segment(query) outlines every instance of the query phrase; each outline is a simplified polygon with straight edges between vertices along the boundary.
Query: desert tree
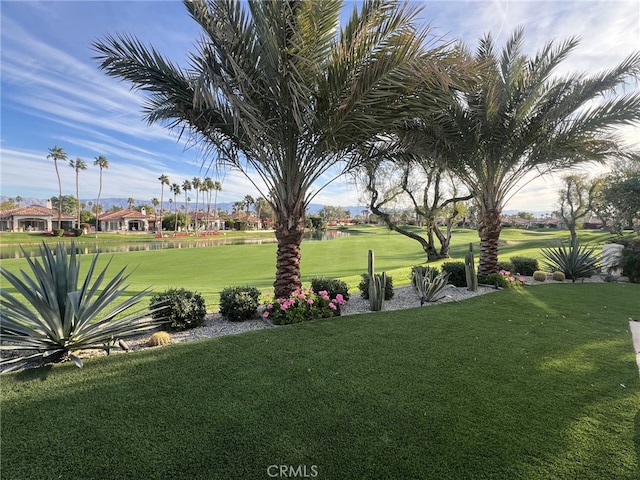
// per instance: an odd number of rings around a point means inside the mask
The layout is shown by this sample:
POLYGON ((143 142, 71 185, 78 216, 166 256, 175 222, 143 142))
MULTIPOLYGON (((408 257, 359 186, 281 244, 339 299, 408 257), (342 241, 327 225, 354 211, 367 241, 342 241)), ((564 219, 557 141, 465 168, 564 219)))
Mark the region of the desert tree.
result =
POLYGON ((578 226, 578 222, 585 217, 587 213, 592 212, 595 194, 599 186, 599 181, 590 178, 587 174, 572 173, 564 175, 562 179, 563 184, 558 193, 558 207, 557 214, 563 221, 569 230, 572 244, 574 243, 577 236, 576 230, 578 226))

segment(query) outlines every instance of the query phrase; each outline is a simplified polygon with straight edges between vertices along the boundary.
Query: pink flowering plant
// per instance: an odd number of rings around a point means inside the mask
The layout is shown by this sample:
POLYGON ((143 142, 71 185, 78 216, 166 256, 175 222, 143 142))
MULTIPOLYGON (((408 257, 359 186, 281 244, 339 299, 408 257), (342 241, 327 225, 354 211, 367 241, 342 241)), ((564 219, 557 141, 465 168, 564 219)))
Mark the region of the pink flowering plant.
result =
POLYGON ((280 298, 274 299, 272 294, 266 294, 265 306, 262 317, 280 325, 298 323, 319 318, 326 318, 338 315, 340 314, 340 306, 347 303, 342 294, 336 294, 335 298, 330 298, 328 292, 324 290, 316 293, 310 288, 303 287, 296 290, 287 298, 280 298))
POLYGON ((502 288, 513 288, 522 287, 525 283, 526 278, 518 273, 513 274, 507 270, 500 270, 499 272, 484 276, 479 278, 479 282, 488 285, 496 285, 502 288))

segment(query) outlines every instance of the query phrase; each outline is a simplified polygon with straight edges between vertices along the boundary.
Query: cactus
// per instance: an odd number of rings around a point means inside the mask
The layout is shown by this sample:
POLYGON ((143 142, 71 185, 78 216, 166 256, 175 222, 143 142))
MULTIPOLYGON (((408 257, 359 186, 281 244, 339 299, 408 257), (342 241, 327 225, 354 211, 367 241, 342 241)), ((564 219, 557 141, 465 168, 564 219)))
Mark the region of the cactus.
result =
POLYGON ((148 346, 160 346, 169 344, 173 340, 170 334, 164 331, 160 331, 153 334, 147 342, 148 346))
POLYGON ((384 303, 386 280, 387 282, 386 273, 384 272, 380 275, 375 275, 374 264, 374 254, 373 250, 369 250, 368 257, 369 291, 369 295, 370 309, 373 311, 381 311, 384 303))
POLYGON ((535 271, 533 274, 533 278, 535 281, 542 282, 546 281, 547 277, 547 276, 546 272, 542 271, 535 271))
POLYGON ((475 268, 473 248, 473 244, 469 242, 469 250, 467 254, 465 254, 465 269, 467 285, 469 291, 477 291, 478 287, 478 280, 475 268))
POLYGON ((561 282, 565 281, 566 277, 564 273, 564 272, 559 271, 555 271, 554 273, 553 271, 552 279, 555 281, 561 282))

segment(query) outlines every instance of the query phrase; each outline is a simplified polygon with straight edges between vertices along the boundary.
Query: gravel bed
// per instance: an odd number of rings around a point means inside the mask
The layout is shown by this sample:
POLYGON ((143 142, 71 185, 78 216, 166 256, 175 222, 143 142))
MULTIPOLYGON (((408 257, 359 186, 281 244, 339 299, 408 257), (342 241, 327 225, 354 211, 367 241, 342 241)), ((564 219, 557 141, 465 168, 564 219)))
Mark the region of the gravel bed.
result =
MULTIPOLYGON (((204 326, 184 331, 171 333, 173 343, 177 343, 242 333, 250 331, 276 327, 270 322, 261 318, 238 322, 230 322, 215 311, 207 315, 204 326)), ((394 297, 384 302, 383 311, 391 311, 416 307, 420 307, 420 300, 411 286, 402 286, 394 288, 394 297)), ((476 296, 491 293, 497 291, 494 287, 480 285, 475 292, 449 285, 444 290, 439 301, 426 303, 423 307, 427 308, 431 306, 454 301, 460 301, 476 296)), ((350 297, 349 301, 340 308, 343 316, 366 313, 370 313, 369 301, 361 298, 359 292, 355 292, 350 297)), ((125 341, 130 351, 134 351, 149 348, 162 348, 160 347, 150 347, 146 344, 151 334, 145 334, 125 341)), ((103 350, 83 350, 77 354, 82 358, 87 358, 106 355, 103 350)), ((586 279, 582 279, 580 283, 600 283, 605 281, 601 276, 596 276, 586 279)), ((558 284, 550 279, 545 282, 535 282, 532 277, 525 277, 527 286, 549 283, 558 284)), ((20 352, 3 352, 3 357, 20 355, 20 352)), ((115 347, 111 353, 125 353, 125 351, 115 347)), ((41 365, 40 363, 33 363, 33 367, 41 365)), ((617 281, 626 281, 623 277, 617 281)), ((0 366, 0 373, 4 370, 0 366)))

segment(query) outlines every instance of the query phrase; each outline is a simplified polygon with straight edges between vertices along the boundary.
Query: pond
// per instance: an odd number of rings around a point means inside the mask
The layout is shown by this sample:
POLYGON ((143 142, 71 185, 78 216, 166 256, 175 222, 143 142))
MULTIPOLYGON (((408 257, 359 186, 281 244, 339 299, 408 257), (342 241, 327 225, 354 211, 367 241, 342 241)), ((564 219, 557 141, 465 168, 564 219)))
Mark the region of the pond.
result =
MULTIPOLYGON (((171 249, 199 248, 204 247, 232 245, 267 244, 276 243, 276 238, 275 237, 251 238, 228 237, 200 238, 186 237, 179 240, 163 240, 159 239, 146 241, 114 242, 92 244, 85 239, 75 250, 83 254, 106 253, 117 253, 171 249)), ((315 231, 305 233, 303 241, 322 241, 349 236, 349 233, 335 230, 315 231)), ((23 253, 19 246, 9 245, 0 247, 0 259, 23 258, 23 253)), ((31 244, 23 247, 29 256, 38 255, 39 245, 31 244)))

